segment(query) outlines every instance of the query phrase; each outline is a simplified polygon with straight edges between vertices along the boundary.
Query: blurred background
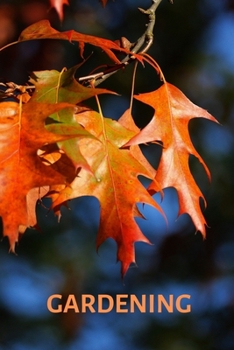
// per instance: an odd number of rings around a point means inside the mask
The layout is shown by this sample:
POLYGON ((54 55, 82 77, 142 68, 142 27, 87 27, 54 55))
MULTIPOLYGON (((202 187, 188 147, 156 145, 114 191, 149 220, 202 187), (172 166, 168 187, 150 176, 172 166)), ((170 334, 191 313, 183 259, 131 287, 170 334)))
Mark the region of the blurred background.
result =
MULTIPOLYGON (((149 52, 160 65, 167 80, 181 89, 192 102, 204 108, 217 118, 221 125, 198 119, 189 123, 193 143, 211 170, 212 182, 208 181, 200 164, 191 158, 192 171, 207 200, 208 206, 204 213, 208 223, 207 240, 203 240, 200 233, 195 234, 195 229, 188 216, 177 217, 178 210, 177 195, 173 189, 166 189, 162 206, 168 217, 168 227, 158 213, 146 206, 143 210, 146 220, 138 220, 140 227, 153 244, 136 243, 136 254, 137 266, 131 266, 122 282, 120 274, 120 264, 116 262, 116 243, 108 239, 96 253, 95 244, 99 221, 99 202, 94 198, 79 198, 70 203, 70 210, 63 208, 61 223, 41 205, 37 208, 41 231, 27 230, 16 249, 17 255, 9 254, 7 239, 3 239, 0 244, 0 350, 74 349, 85 350, 230 350, 234 349, 234 214, 233 209, 234 187, 233 168, 234 160, 233 144, 234 114, 234 0, 174 0, 174 6, 165 0, 158 7, 154 44, 149 52), (166 298, 170 295, 191 294, 192 312, 187 314, 162 312, 118 314, 114 311, 107 314, 76 314, 71 311, 66 314, 51 314, 46 307, 47 298, 53 294, 62 294, 64 302, 69 294, 91 294, 96 296, 100 294, 136 294, 140 299, 142 294, 163 294, 166 298)), ((70 0, 70 6, 64 6, 64 20, 62 25, 54 9, 49 10, 49 0, 0 0, 0 47, 17 39, 23 29, 41 19, 49 19, 53 27, 59 30, 73 29, 77 31, 116 40, 125 35, 131 42, 136 41, 145 30, 146 19, 136 8, 151 6, 151 0, 109 0, 105 10, 97 0, 70 0)), ((31 71, 68 68, 81 62, 77 45, 58 41, 44 40, 18 44, 0 52, 0 82, 12 81, 18 84, 25 84, 31 71)), ((112 88, 122 95, 101 97, 104 114, 113 119, 118 119, 129 105, 131 86, 132 66, 105 81, 102 87, 112 88)), ((149 67, 138 67, 135 93, 149 92, 160 84, 158 77, 149 67)), ((134 116, 139 127, 143 126, 151 119, 152 110, 136 102, 134 106, 134 116)), ((97 65, 97 61, 106 62, 107 58, 98 50, 93 53, 80 74, 88 73, 97 65)), ((158 146, 142 148, 152 164, 156 165, 161 152, 158 146)), ((87 45, 85 52, 86 57, 94 51, 87 45)), ((11 206, 12 197, 9 201, 9 211, 11 206)))

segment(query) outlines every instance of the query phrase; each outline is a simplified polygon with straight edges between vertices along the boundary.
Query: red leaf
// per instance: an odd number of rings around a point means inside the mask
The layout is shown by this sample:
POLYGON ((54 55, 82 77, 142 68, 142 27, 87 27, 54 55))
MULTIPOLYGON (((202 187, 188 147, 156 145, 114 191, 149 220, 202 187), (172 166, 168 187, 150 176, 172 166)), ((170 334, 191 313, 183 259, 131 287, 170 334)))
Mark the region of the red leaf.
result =
MULTIPOLYGON (((54 143, 70 138, 66 135, 56 135, 46 130, 44 124, 45 120, 47 116, 71 105, 66 103, 48 104, 30 102, 22 106, 14 102, 4 102, 0 104, 0 128, 1 132, 0 143, 0 183, 1 187, 0 198, 0 215, 3 221, 3 234, 9 238, 11 250, 14 251, 15 242, 18 242, 18 233, 21 228, 29 226, 33 223, 35 223, 35 219, 28 211, 26 198, 30 190, 37 187, 48 186, 55 184, 64 184, 66 181, 66 177, 43 164, 37 154, 38 149, 45 144, 54 143), (9 207, 9 198, 12 199, 9 207)), ((69 111, 72 112, 70 107, 69 111)))
MULTIPOLYGON (((89 35, 80 33, 73 30, 62 32, 60 32, 51 27, 48 20, 42 20, 36 23, 35 23, 23 30, 17 42, 19 42, 37 39, 56 39, 72 41, 76 41, 80 43, 81 51, 81 56, 83 53, 83 43, 88 44, 99 47, 111 58, 114 62, 119 64, 120 62, 112 50, 116 50, 118 52, 123 52, 129 54, 129 50, 120 47, 114 42, 110 40, 89 35)), ((135 57, 140 60, 143 60, 140 56, 135 54, 135 57)))
MULTIPOLYGON (((201 210, 199 201, 201 197, 205 201, 204 197, 196 183, 189 169, 189 155, 195 156, 203 166, 210 179, 210 173, 205 163, 194 147, 190 138, 188 128, 189 121, 193 118, 205 118, 217 123, 216 119, 203 109, 195 105, 177 88, 170 84, 166 83, 155 91, 135 96, 136 99, 149 105, 154 108, 155 112, 154 116, 150 123, 137 135, 125 145, 135 145, 141 143, 146 143, 152 141, 161 141, 163 145, 162 157, 155 178, 162 187, 162 188, 173 187, 177 190, 179 201, 179 214, 188 213, 191 217, 197 230, 201 232, 204 237, 206 231, 205 227, 206 223, 201 210)), ((153 182, 149 188, 150 193, 154 193, 158 191, 153 182)))
POLYGON ((97 240, 97 248, 108 238, 112 238, 117 242, 118 248, 117 258, 122 264, 122 275, 125 274, 130 264, 135 262, 135 257, 134 242, 139 241, 149 243, 148 239, 144 236, 133 217, 143 217, 137 207, 137 202, 145 203, 150 205, 161 212, 163 212, 138 179, 138 175, 142 175, 148 178, 152 179, 152 175, 132 154, 130 150, 121 148, 135 133, 128 130, 115 121, 108 119, 102 119, 102 116, 96 112, 91 111, 78 115, 78 122, 84 126, 86 130, 92 132, 99 141, 84 139, 79 142, 80 149, 89 163, 93 171, 93 175, 82 169, 78 176, 69 186, 65 187, 62 191, 58 190, 58 196, 53 195, 54 207, 56 209, 69 199, 87 195, 94 196, 99 200, 101 207, 101 212, 100 225, 97 240))

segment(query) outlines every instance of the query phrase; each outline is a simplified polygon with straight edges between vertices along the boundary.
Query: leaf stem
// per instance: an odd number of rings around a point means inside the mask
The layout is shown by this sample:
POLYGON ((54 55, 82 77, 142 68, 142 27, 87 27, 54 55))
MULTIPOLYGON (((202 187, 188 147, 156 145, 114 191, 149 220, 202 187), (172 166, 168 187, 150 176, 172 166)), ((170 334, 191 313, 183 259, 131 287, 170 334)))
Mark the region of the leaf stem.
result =
POLYGON ((130 108, 129 106, 130 111, 132 111, 133 101, 134 90, 136 77, 136 72, 138 64, 137 60, 134 65, 134 68, 132 82, 131 95, 130 104, 130 108))
POLYGON ((162 71, 160 66, 159 65, 151 56, 146 53, 143 53, 144 56, 148 58, 147 62, 153 66, 158 72, 162 81, 164 82, 162 83, 166 83, 166 80, 164 75, 162 71))

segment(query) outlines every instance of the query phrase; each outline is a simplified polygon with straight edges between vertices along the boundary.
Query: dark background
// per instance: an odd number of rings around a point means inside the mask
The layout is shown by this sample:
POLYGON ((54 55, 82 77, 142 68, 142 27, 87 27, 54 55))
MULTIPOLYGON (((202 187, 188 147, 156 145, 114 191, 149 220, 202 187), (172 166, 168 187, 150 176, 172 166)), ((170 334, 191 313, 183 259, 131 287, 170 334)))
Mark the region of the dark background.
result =
MULTIPOLYGON (((208 181, 202 167, 191 158, 191 165, 195 177, 202 189, 208 204, 205 214, 208 224, 207 237, 204 242, 200 233, 195 234, 195 230, 189 218, 185 215, 177 219, 178 206, 176 192, 167 188, 162 205, 168 217, 168 227, 159 215, 146 206, 144 211, 147 221, 138 221, 145 235, 152 241, 152 246, 141 243, 136 244, 137 267, 133 265, 122 282, 120 275, 120 264, 116 262, 116 244, 111 239, 105 242, 96 255, 95 242, 99 219, 99 205, 97 199, 79 198, 70 203, 71 210, 63 209, 63 215, 59 225, 54 216, 41 207, 37 207, 42 232, 27 230, 16 249, 17 255, 9 254, 7 238, 0 243, 0 349, 21 350, 33 349, 130 350, 234 350, 234 215, 233 208, 234 186, 233 172, 234 84, 234 0, 175 0, 173 6, 164 0, 158 8, 154 44, 149 53, 159 62, 167 80, 182 90, 193 102, 207 110, 218 119, 221 125, 198 119, 189 123, 193 143, 209 167, 212 175, 212 183, 208 181), (106 314, 76 314, 72 312, 65 314, 50 314, 46 307, 47 298, 52 294, 63 294, 65 302, 68 294, 94 294, 109 294, 113 296, 120 294, 136 294, 139 298, 143 294, 163 294, 166 298, 170 295, 191 294, 192 312, 187 314, 173 313, 117 314, 113 312, 106 314)), ((70 7, 64 7, 65 17, 61 25, 55 10, 48 11, 49 5, 47 1, 12 0, 0 2, 0 47, 16 39, 22 30, 37 20, 48 18, 57 30, 73 30, 112 39, 124 36, 134 42, 145 30, 146 19, 136 7, 148 8, 152 1, 124 0, 109 1, 104 10, 97 0, 70 0, 70 7)), ((81 61, 77 46, 65 42, 45 40, 19 44, 0 52, 0 81, 13 81, 19 84, 25 84, 30 72, 35 70, 68 68, 81 61)), ((119 118, 128 106, 131 86, 132 66, 119 73, 102 85, 121 93, 121 97, 102 97, 101 101, 105 115, 111 118, 119 118)), ((159 78, 147 67, 138 70, 135 92, 151 91, 159 85, 159 78)), ((134 115, 139 126, 143 126, 150 120, 152 111, 136 103, 134 107, 134 115)), ((97 65, 97 60, 107 60, 99 50, 93 54, 83 69, 88 72, 97 65)), ((156 161, 159 152, 157 147, 143 148, 152 163, 156 161)), ((86 56, 94 49, 87 47, 85 51, 86 56)), ((9 197, 9 210, 14 199, 9 197)))

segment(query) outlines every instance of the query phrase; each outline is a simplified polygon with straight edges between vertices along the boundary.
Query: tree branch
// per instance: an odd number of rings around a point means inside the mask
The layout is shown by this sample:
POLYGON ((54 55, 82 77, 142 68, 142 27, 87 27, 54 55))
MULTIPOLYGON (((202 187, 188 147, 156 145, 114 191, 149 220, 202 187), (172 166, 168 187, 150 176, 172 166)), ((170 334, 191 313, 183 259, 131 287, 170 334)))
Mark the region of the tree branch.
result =
MULTIPOLYGON (((152 4, 147 10, 141 9, 143 8, 138 8, 142 13, 148 16, 148 23, 146 24, 147 28, 143 35, 133 44, 132 43, 131 54, 128 55, 122 60, 120 65, 114 66, 96 74, 97 75, 91 75, 84 78, 84 77, 77 79, 80 81, 85 81, 83 80, 89 81, 94 79, 93 86, 97 86, 114 74, 119 70, 135 60, 134 54, 139 53, 144 53, 148 51, 152 44, 154 36, 153 32, 155 24, 156 18, 156 11, 158 7, 162 0, 152 0, 152 4)), ((170 3, 173 4, 173 0, 169 0, 170 3)))
POLYGON ((158 7, 162 0, 151 0, 153 1, 153 3, 149 9, 145 10, 141 8, 138 8, 142 13, 148 15, 149 20, 148 21, 147 28, 145 32, 138 40, 134 48, 133 47, 133 51, 137 53, 145 43, 147 43, 146 44, 145 48, 140 51, 143 52, 147 52, 153 42, 153 30, 155 25, 156 15, 156 11, 158 7))

